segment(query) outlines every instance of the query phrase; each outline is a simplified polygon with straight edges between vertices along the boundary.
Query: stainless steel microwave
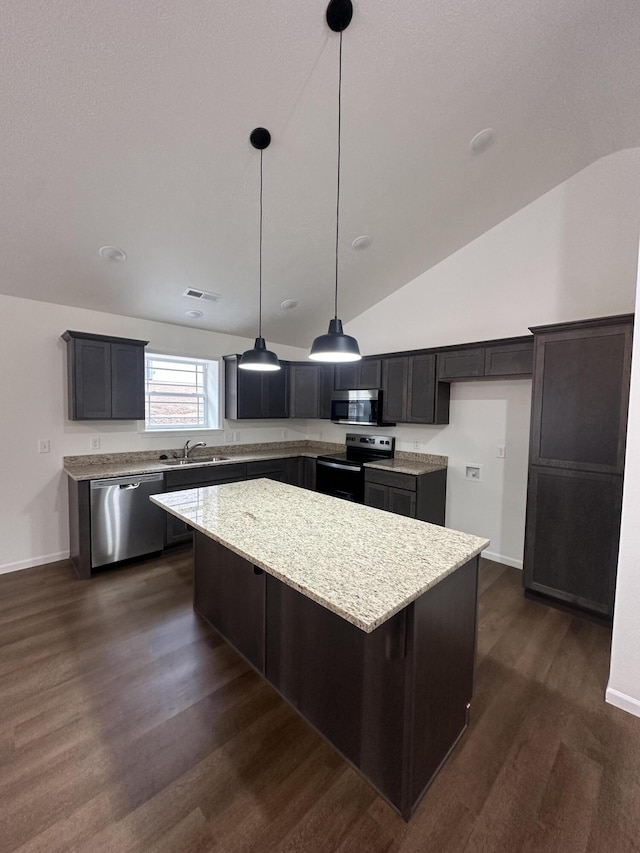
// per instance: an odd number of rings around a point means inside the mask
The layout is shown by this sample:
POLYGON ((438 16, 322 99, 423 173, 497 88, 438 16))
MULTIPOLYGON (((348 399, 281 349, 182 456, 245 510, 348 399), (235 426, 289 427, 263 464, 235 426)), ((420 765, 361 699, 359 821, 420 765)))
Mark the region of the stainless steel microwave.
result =
POLYGON ((389 424, 383 420, 383 392, 379 388, 369 390, 357 390, 335 391, 332 396, 331 405, 331 419, 334 423, 360 425, 373 425, 380 426, 389 424))

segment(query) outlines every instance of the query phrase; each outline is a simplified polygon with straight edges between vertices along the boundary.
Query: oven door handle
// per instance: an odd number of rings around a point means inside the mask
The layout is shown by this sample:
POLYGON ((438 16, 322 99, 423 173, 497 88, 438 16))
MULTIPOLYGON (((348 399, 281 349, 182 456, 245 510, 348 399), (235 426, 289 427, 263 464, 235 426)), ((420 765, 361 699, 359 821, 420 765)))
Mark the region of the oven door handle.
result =
POLYGON ((321 460, 317 460, 317 465, 330 468, 342 470, 353 472, 358 472, 362 470, 362 466, 353 465, 349 465, 332 462, 321 460))

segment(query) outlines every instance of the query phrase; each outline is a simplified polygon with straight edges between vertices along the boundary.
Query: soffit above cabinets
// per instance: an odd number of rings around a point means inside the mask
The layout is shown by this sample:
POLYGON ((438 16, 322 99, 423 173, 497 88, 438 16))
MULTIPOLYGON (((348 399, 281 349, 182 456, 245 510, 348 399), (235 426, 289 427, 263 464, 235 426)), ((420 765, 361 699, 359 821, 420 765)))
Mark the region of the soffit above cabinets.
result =
MULTIPOLYGON (((333 305, 337 88, 337 37, 325 27, 325 0, 237 3, 196 0, 187 7, 170 2, 110 5, 91 0, 36 4, 7 0, 3 5, 4 48, 0 68, 3 121, 0 131, 0 244, 2 293, 253 337, 258 283, 258 171, 248 134, 257 125, 269 126, 274 138, 264 170, 264 334, 268 341, 304 346, 322 331, 333 305), (195 303, 182 295, 188 287, 221 295, 217 301, 198 305, 203 317, 187 317, 195 303), (123 249, 128 257, 121 263, 97 254, 103 245, 123 249), (299 302, 293 311, 281 307, 289 298, 299 302)), ((585 166, 612 151, 640 144, 640 17, 636 0, 538 0, 445 0, 437 4, 414 0, 399 4, 355 1, 353 22, 344 34, 340 278, 340 315, 346 322, 585 166), (480 155, 469 151, 469 141, 486 127, 496 130, 493 143, 480 155), (354 249, 351 242, 361 234, 372 237, 368 249, 354 249)))

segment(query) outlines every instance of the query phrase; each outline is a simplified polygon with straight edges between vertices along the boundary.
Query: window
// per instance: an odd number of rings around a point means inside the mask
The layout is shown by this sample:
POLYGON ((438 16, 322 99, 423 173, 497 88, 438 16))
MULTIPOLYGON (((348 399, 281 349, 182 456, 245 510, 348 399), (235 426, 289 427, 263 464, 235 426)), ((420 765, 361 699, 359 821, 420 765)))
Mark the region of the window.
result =
POLYGON ((145 353, 145 431, 219 429, 219 363, 215 361, 145 353))

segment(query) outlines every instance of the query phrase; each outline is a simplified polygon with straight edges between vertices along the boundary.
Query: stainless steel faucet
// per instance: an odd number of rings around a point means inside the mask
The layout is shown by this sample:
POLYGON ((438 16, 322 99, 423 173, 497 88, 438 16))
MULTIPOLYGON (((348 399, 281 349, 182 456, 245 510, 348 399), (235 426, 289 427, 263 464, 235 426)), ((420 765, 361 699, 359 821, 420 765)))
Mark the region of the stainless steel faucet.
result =
POLYGON ((190 440, 187 440, 183 448, 183 458, 188 458, 192 451, 193 451, 199 447, 207 447, 206 442, 198 442, 192 446, 190 446, 190 440))

